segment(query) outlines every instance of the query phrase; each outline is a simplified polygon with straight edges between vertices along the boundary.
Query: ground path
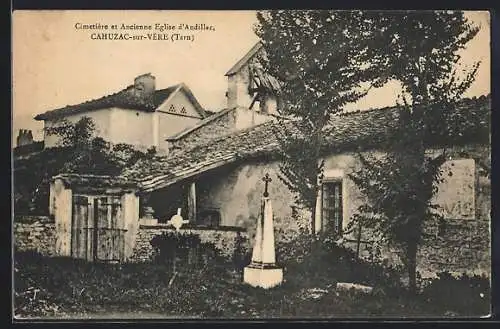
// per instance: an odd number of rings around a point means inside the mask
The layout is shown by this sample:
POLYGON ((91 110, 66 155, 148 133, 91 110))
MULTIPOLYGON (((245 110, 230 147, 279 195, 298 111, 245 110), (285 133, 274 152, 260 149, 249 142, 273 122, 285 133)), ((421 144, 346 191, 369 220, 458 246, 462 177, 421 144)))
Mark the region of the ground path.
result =
MULTIPOLYGON (((149 319, 161 320, 166 319, 177 319, 181 320, 194 319, 200 318, 200 317, 181 315, 177 315, 166 314, 151 312, 118 312, 120 311, 112 312, 106 312, 101 312, 82 314, 67 314, 56 316, 51 316, 43 317, 43 321, 50 320, 68 320, 72 321, 87 320, 117 320, 121 321, 123 320, 127 320, 142 319, 140 320, 149 319)), ((26 320, 34 320, 37 318, 28 318, 26 320)))

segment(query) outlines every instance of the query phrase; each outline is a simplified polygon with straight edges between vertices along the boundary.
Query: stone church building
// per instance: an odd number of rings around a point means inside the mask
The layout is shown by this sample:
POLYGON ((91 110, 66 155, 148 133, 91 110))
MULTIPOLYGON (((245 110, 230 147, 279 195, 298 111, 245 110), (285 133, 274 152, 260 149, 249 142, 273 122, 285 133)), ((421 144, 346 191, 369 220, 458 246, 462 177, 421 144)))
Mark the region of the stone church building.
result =
MULTIPOLYGON (((302 219, 306 223, 308 214, 298 211, 291 193, 279 178, 279 149, 274 130, 280 128, 275 119, 280 100, 275 96, 280 84, 257 66, 254 60, 264 49, 258 44, 228 71, 227 108, 209 116, 203 110, 187 87, 182 85, 165 89, 159 94, 154 88, 154 79, 150 74, 136 78, 134 86, 125 89, 119 97, 111 95, 111 101, 93 101, 82 104, 85 111, 70 107, 45 113, 37 117, 49 125, 60 115, 71 116, 93 113, 103 134, 111 141, 157 146, 167 152, 158 155, 154 161, 139 162, 118 177, 61 174, 51 179, 50 212, 55 218, 51 240, 54 248, 46 253, 95 260, 140 261, 151 259, 153 251, 149 243, 153 236, 172 229, 166 222, 180 209, 183 217, 189 221, 180 231, 199 233, 201 238, 215 242, 226 254, 231 254, 235 236, 240 235, 251 238, 259 212, 264 183, 261 178, 267 173, 273 178, 268 190, 273 203, 277 243, 297 233, 302 219), (146 94, 152 102, 131 108, 122 105, 120 98, 146 94), (136 120, 140 117, 145 128, 135 134, 136 120), (111 236, 102 234, 97 241, 94 235, 100 230, 111 236)), ((447 123, 454 134, 445 138, 434 138, 427 146, 429 154, 437 154, 443 147, 448 150, 446 169, 454 173, 440 185, 435 200, 446 220, 446 228, 430 223, 428 229, 433 237, 421 249, 419 269, 430 274, 440 271, 490 273, 490 258, 491 184, 489 176, 490 160, 490 121, 491 101, 489 96, 465 100, 447 123)), ((394 136, 396 120, 401 111, 396 107, 341 114, 334 117, 322 152, 325 163, 325 175, 316 205, 315 227, 318 232, 329 226, 341 235, 365 199, 347 175, 360 166, 355 154, 384 154, 384 144, 394 136)), ((362 231, 363 250, 373 242, 369 232, 362 231)), ((354 248, 354 236, 347 234, 341 239, 348 246, 354 248)), ((385 255, 391 262, 397 260, 389 249, 385 255)), ((46 145, 55 145, 47 136, 46 145)))

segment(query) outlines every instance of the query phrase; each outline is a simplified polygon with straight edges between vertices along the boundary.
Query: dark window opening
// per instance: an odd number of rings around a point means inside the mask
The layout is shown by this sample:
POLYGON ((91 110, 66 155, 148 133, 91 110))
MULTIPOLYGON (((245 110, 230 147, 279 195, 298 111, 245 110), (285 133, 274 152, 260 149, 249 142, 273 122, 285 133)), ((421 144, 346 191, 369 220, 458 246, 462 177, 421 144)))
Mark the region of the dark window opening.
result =
POLYGON ((197 218, 197 225, 209 227, 217 227, 219 226, 221 221, 221 217, 219 211, 214 209, 209 209, 211 210, 202 210, 198 213, 197 218))
POLYGON ((323 230, 332 232, 336 235, 341 235, 342 233, 343 210, 342 205, 343 198, 342 193, 342 182, 338 181, 333 182, 327 182, 323 183, 322 188, 322 220, 323 230))
POLYGON ((446 221, 442 218, 440 218, 438 223, 438 227, 437 236, 440 237, 444 237, 446 232, 446 221))

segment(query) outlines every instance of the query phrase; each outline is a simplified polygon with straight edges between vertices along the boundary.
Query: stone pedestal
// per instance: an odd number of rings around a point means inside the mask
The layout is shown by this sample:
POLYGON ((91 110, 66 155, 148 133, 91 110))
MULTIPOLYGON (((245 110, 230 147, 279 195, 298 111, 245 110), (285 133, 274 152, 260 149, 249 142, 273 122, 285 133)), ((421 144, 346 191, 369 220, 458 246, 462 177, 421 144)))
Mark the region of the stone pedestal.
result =
POLYGON ((283 270, 276 265, 275 258, 274 234, 272 205, 267 192, 267 183, 271 181, 268 175, 265 176, 266 187, 262 201, 260 216, 258 220, 254 247, 252 255, 252 261, 244 270, 243 276, 244 282, 252 286, 267 289, 274 287, 282 283, 283 279, 283 270))
POLYGON ((252 264, 252 263, 244 268, 244 282, 254 287, 259 287, 267 289, 277 286, 281 284, 283 280, 283 269, 276 266, 272 267, 268 266, 269 267, 260 266, 257 264, 252 264))
POLYGON ((154 211, 151 207, 146 207, 144 210, 144 217, 141 218, 139 222, 140 225, 149 226, 153 226, 158 224, 158 220, 153 217, 154 211))

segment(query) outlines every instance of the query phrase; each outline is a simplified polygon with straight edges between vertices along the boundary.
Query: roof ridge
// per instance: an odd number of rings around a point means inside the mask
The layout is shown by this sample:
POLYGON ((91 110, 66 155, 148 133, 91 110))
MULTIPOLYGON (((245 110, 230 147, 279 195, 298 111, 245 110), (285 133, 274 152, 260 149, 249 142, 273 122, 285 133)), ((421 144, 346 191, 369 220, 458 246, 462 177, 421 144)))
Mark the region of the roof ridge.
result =
MULTIPOLYGON (((149 191, 158 189, 227 164, 251 159, 255 157, 264 157, 268 160, 272 159, 273 153, 279 149, 277 138, 273 132, 273 127, 280 126, 278 122, 273 120, 209 140, 205 143, 181 150, 172 157, 164 157, 146 164, 138 163, 132 170, 128 170, 125 176, 140 180, 141 189, 149 191)), ((383 149, 387 140, 394 137, 394 121, 387 116, 387 111, 379 111, 385 115, 375 115, 371 114, 360 121, 355 115, 360 113, 343 117, 339 117, 332 123, 336 129, 330 132, 325 141, 325 151, 337 154, 349 152, 383 149)), ((453 136, 429 140, 429 143, 438 143, 438 145, 447 145, 447 143, 458 143, 463 146, 467 143, 489 143, 483 133, 489 126, 474 118, 481 119, 486 106, 477 106, 473 103, 468 103, 473 120, 469 121, 469 116, 460 116, 458 121, 451 117, 451 127, 460 126, 452 129, 453 136), (465 128, 470 134, 461 135, 465 128)), ((429 144, 430 148, 435 144, 429 144)))
POLYGON ((135 84, 130 84, 119 90, 103 96, 74 104, 71 104, 41 113, 34 117, 35 120, 44 120, 61 115, 68 115, 112 107, 119 107, 139 110, 150 111, 154 110, 177 90, 184 89, 187 96, 193 103, 196 109, 202 117, 205 117, 205 112, 194 96, 189 88, 183 81, 165 88, 155 90, 152 95, 151 99, 144 99, 133 93, 135 84), (162 92, 171 91, 165 98, 160 100, 162 92))
MULTIPOLYGON (((269 120, 271 121, 266 121, 254 126, 235 131, 216 137, 212 139, 208 140, 204 143, 197 144, 187 149, 183 150, 182 153, 197 149, 197 148, 209 146, 210 144, 219 142, 225 139, 247 134, 252 131, 257 130, 263 129, 264 127, 271 126, 276 124, 275 120, 269 120)), ((387 107, 377 108, 366 110, 360 110, 352 112, 341 113, 335 117, 340 118, 349 117, 351 118, 356 115, 361 115, 368 114, 373 112, 380 111, 380 113, 388 112, 392 110, 396 110, 400 107, 396 106, 389 106, 387 107)), ((488 98, 488 96, 483 96, 476 98, 476 102, 482 97, 488 98)), ((459 101, 468 100, 474 100, 471 98, 465 98, 459 101)))
POLYGON ((236 109, 236 107, 232 108, 226 108, 215 113, 199 121, 194 125, 183 130, 173 135, 169 136, 166 140, 168 141, 172 141, 177 140, 185 136, 198 129, 203 127, 207 124, 229 112, 236 109))
POLYGON ((252 56, 260 50, 263 46, 262 42, 260 40, 254 44, 250 50, 248 51, 226 72, 225 76, 228 76, 233 74, 237 72, 252 56))
MULTIPOLYGON (((339 112, 333 115, 340 117, 348 116, 363 113, 368 113, 376 111, 388 111, 402 108, 404 106, 400 105, 392 105, 394 106, 389 106, 373 108, 366 109, 364 110, 360 109, 349 111, 339 112)), ((490 94, 487 95, 482 95, 478 97, 474 96, 475 97, 469 97, 463 98, 457 101, 457 104, 460 106, 467 105, 462 103, 469 101, 481 102, 489 98, 491 98, 490 94)))
POLYGON ((274 124, 274 121, 266 121, 261 123, 254 126, 249 127, 235 131, 232 131, 214 138, 210 139, 203 143, 196 144, 188 149, 183 150, 182 154, 183 153, 191 151, 201 147, 205 147, 219 142, 226 139, 245 135, 255 130, 257 131, 273 124, 274 124))
POLYGON ((180 82, 177 86, 176 91, 180 90, 184 90, 185 94, 192 103, 194 106, 196 111, 204 118, 206 117, 206 114, 204 109, 198 101, 196 97, 194 95, 190 87, 184 82, 180 82))

